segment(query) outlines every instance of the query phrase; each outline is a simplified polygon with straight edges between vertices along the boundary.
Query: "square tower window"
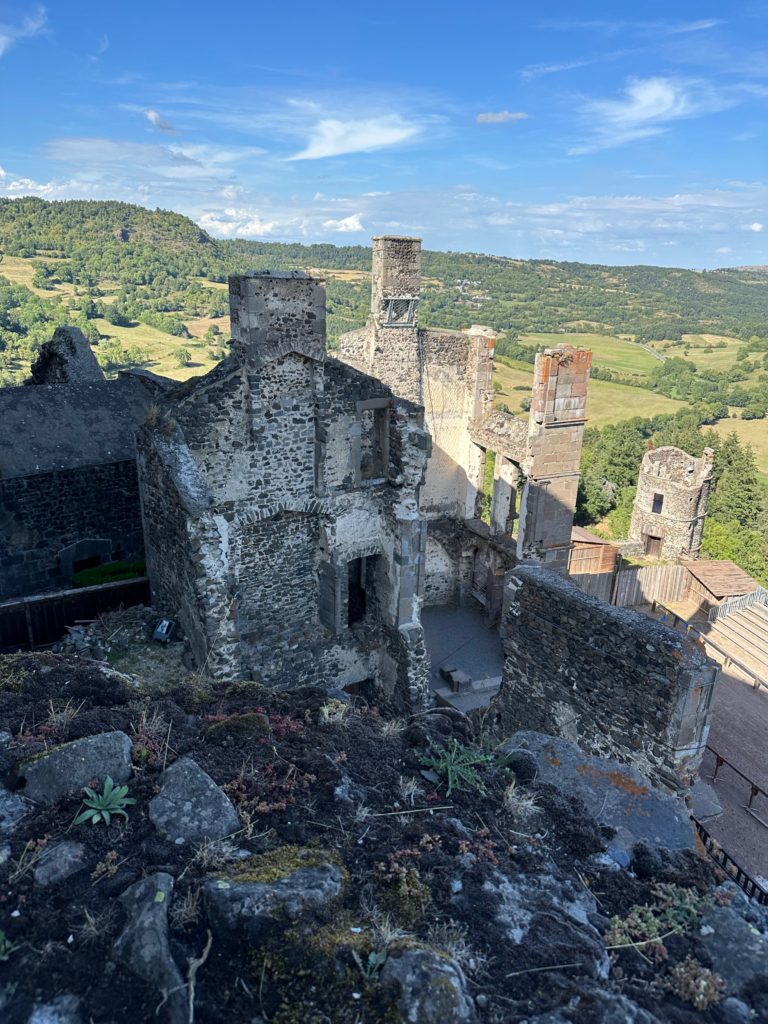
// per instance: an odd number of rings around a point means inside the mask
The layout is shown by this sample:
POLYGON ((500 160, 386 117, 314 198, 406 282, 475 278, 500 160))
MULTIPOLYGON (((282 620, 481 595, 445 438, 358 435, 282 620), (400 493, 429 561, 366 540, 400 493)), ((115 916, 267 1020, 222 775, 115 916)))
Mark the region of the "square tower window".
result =
POLYGON ((658 493, 654 493, 653 497, 652 510, 653 514, 661 514, 662 512, 664 502, 664 498, 663 494, 658 493))
POLYGON ((385 325, 392 326, 412 325, 415 321, 415 315, 416 305, 418 300, 414 298, 389 298, 385 300, 385 325))

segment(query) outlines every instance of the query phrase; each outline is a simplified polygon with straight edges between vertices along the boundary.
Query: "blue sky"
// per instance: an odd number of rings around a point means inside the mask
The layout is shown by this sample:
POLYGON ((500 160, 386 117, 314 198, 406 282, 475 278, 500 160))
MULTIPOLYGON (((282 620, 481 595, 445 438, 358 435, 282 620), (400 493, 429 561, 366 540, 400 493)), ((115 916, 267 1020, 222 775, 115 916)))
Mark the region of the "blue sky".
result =
POLYGON ((707 267, 768 262, 768 4, 651 1, 636 5, 613 3, 432 2, 235 3, 56 0, 45 5, 0 1, 0 196, 118 199, 187 213, 215 236, 363 244, 376 233, 420 234, 428 248, 488 252, 515 257, 707 267))

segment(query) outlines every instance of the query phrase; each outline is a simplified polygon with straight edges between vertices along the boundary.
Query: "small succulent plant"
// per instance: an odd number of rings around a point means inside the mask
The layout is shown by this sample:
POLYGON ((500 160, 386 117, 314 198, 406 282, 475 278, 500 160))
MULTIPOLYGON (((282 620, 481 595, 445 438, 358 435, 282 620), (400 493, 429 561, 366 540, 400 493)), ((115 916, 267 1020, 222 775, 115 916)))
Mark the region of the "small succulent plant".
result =
POLYGON ((128 786, 115 786, 111 776, 106 776, 103 785, 103 792, 99 794, 89 787, 84 788, 85 797, 83 801, 85 808, 75 819, 74 824, 82 824, 88 821, 95 826, 100 820, 109 826, 112 815, 121 815, 127 820, 126 806, 137 803, 135 799, 127 796, 128 792, 128 786))

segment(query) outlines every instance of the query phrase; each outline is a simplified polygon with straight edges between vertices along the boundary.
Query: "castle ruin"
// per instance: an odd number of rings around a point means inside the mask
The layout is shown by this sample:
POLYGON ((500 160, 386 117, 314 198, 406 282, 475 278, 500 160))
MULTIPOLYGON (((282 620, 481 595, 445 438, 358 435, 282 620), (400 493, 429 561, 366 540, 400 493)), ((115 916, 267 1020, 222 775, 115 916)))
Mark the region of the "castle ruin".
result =
POLYGON ((649 449, 643 457, 633 507, 629 536, 629 541, 642 544, 643 551, 648 557, 672 560, 686 558, 695 560, 699 555, 712 478, 714 453, 707 447, 701 458, 695 458, 678 448, 670 446, 649 449))
POLYGON ((173 610, 183 625, 198 664, 215 676, 256 677, 272 687, 332 681, 335 686, 366 686, 404 707, 422 707, 428 700, 427 661, 418 609, 426 525, 417 500, 430 446, 420 406, 394 395, 382 382, 326 356, 325 291, 321 281, 300 272, 256 272, 230 278, 232 354, 207 375, 181 385, 164 396, 157 415, 143 426, 138 437, 139 471, 148 565, 155 605, 173 610))
POLYGON ((341 336, 338 351, 342 360, 382 380, 397 393, 424 406, 426 425, 434 444, 419 505, 430 526, 427 546, 425 604, 459 603, 472 594, 486 606, 490 622, 499 619, 503 572, 518 560, 535 559, 556 572, 566 572, 577 490, 591 352, 565 346, 536 355, 532 401, 528 422, 494 408, 492 381, 495 339, 492 329, 476 326, 463 333, 420 327, 421 239, 388 235, 373 239, 371 310, 366 326, 341 336), (493 488, 490 497, 490 527, 481 521, 486 457, 494 455, 493 488))

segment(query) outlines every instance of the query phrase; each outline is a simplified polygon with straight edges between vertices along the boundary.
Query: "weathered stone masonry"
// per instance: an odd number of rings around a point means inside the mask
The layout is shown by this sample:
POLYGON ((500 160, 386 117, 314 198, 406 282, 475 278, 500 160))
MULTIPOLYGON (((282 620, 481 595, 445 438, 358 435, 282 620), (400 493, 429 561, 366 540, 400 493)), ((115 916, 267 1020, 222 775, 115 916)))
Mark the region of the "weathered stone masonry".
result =
POLYGON ((664 559, 695 558, 699 555, 712 478, 714 453, 708 447, 698 460, 677 447, 666 446, 648 450, 643 457, 633 509, 628 540, 639 542, 647 555, 664 559))
POLYGON ((427 557, 426 603, 452 603, 472 592, 485 604, 490 622, 498 617, 502 572, 518 559, 539 559, 555 571, 566 572, 577 490, 591 352, 565 347, 541 353, 536 360, 532 404, 528 422, 495 410, 492 385, 495 338, 492 329, 476 326, 465 332, 438 331, 418 326, 421 247, 420 239, 391 236, 373 238, 371 312, 366 327, 340 337, 340 355, 345 361, 383 380, 397 393, 424 405, 426 425, 433 439, 433 451, 420 497, 420 508, 430 523, 427 557), (490 534, 480 522, 486 452, 495 452, 490 534), (441 538, 447 533, 456 538, 450 524, 468 524, 463 543, 444 546, 441 538), (509 543, 516 533, 516 549, 509 543))
POLYGON ((44 345, 32 371, 31 386, 0 389, 0 601, 70 587, 74 571, 86 564, 142 557, 143 541, 135 458, 134 432, 163 386, 161 380, 142 373, 123 373, 115 380, 106 381, 84 336, 75 328, 58 328, 52 340, 44 345))
POLYGON ((689 638, 639 613, 609 605, 578 590, 571 582, 536 565, 519 565, 507 577, 501 632, 505 656, 502 686, 492 705, 500 731, 505 735, 522 727, 569 738, 590 754, 616 758, 632 766, 655 783, 671 789, 683 790, 695 775, 706 745, 711 713, 711 702, 718 669, 689 638))
POLYGON ((404 706, 418 706, 427 699, 426 653, 418 614, 423 590, 424 522, 417 499, 430 446, 420 407, 396 398, 384 384, 325 356, 325 293, 321 282, 299 273, 254 273, 230 279, 233 354, 207 376, 176 388, 163 403, 157 422, 144 426, 139 438, 139 465, 149 567, 156 602, 179 613, 198 661, 218 676, 256 674, 270 685, 287 686, 314 681, 328 685, 369 684, 404 706))

